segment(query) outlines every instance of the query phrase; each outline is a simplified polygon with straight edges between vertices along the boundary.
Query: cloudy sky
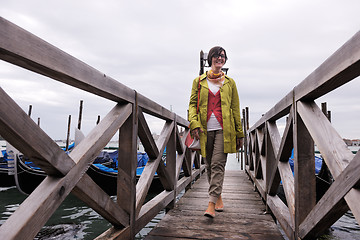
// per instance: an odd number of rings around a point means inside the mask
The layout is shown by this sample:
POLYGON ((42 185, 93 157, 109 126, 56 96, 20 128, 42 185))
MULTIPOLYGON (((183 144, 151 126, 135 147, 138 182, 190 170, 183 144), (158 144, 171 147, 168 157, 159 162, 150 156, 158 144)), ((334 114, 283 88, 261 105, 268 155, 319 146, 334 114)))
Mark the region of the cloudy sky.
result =
MULTIPOLYGON (((229 59, 226 65, 229 69, 228 76, 235 78, 240 96, 241 108, 250 107, 250 125, 254 124, 258 119, 305 78, 360 29, 360 19, 358 15, 360 1, 356 0, 285 0, 224 0, 220 1, 208 0, 127 0, 105 0, 101 1, 81 0, 44 1, 10 0, 1 0, 0 16, 33 33, 46 41, 171 110, 185 118, 192 81, 199 73, 199 50, 207 51, 215 45, 223 46, 227 51, 229 59)), ((115 104, 53 80, 0 61, 0 85, 27 113, 29 105, 33 105, 32 118, 36 121, 40 118, 42 128, 54 139, 66 139, 68 115, 72 115, 72 130, 77 124, 80 99, 84 101, 82 129, 86 135, 95 125, 98 115, 103 117, 115 104)), ((317 100, 316 103, 326 102, 332 113, 332 123, 343 138, 360 138, 360 128, 358 123, 360 116, 360 109, 358 92, 360 84, 358 78, 343 87, 317 100)), ((159 133, 163 122, 149 119, 151 131, 159 133)))

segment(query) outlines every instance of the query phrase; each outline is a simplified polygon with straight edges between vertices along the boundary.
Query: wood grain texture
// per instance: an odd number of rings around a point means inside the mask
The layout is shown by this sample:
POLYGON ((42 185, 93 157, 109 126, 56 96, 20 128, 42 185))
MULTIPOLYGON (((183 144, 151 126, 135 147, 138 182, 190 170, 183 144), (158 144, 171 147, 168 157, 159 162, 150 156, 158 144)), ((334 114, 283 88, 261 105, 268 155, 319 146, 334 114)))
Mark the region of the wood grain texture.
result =
POLYGON ((298 228, 301 222, 305 219, 307 215, 316 204, 316 187, 315 164, 314 142, 309 132, 304 123, 300 117, 295 110, 294 117, 293 131, 294 147, 294 178, 295 200, 295 226, 296 232, 298 232, 298 228))
MULTIPOLYGON (((336 131, 317 105, 313 102, 298 102, 298 110, 300 115, 318 147, 325 161, 335 180, 339 177, 349 164, 354 158, 354 154, 349 150, 339 134, 336 131), (316 125, 312 124, 316 122, 316 125)), ((360 190, 352 188, 346 195, 344 198, 350 209, 358 222, 360 222, 360 208, 357 200, 360 199, 360 190)))
MULTIPOLYGON (((334 182, 312 210, 300 226, 300 235, 302 238, 310 236, 315 236, 317 232, 321 232, 328 228, 340 218, 349 209, 344 199, 345 195, 355 186, 353 185, 359 184, 360 180, 359 170, 360 168, 360 151, 341 174, 337 178, 335 182, 334 182)), ((358 189, 354 189, 354 191, 358 191, 358 189)))
POLYGON ((152 161, 148 161, 136 186, 136 207, 137 215, 139 213, 143 203, 144 203, 145 199, 151 184, 152 180, 159 165, 162 160, 162 154, 173 132, 174 126, 174 122, 166 122, 162 131, 156 143, 158 150, 159 148, 159 153, 160 153, 156 160, 152 161))
MULTIPOLYGON (((66 171, 65 176, 60 178, 49 176, 36 188, 30 196, 26 198, 19 208, 14 212, 0 228, 0 239, 32 239, 50 217, 65 198, 73 189, 85 173, 91 163, 107 143, 128 117, 132 110, 130 104, 122 106, 120 105, 115 106, 105 117, 80 143, 69 155, 68 161, 74 166, 66 171), (21 231, 13 231, 18 228, 21 231)), ((107 208, 99 208, 106 203, 111 203, 110 197, 103 192, 99 191, 90 193, 91 186, 84 189, 89 191, 88 195, 92 194, 95 202, 102 199, 106 201, 95 204, 99 207, 97 209, 105 212, 104 216, 113 215, 117 211, 109 212, 107 208), (94 196, 95 193, 101 194, 98 196, 94 196)), ((124 211, 120 211, 120 214, 109 220, 117 219, 118 225, 128 225, 128 218, 124 211)), ((122 210, 119 206, 117 209, 122 210)), ((91 181, 92 184, 96 184, 91 181)), ((117 205, 111 205, 114 207, 117 205)))
POLYGON ((193 186, 191 190, 187 191, 181 199, 176 204, 174 209, 170 211, 166 215, 148 235, 145 239, 275 239, 284 239, 270 215, 263 214, 265 210, 265 206, 257 192, 253 192, 253 188, 251 182, 249 182, 245 173, 236 171, 226 171, 224 183, 224 192, 222 194, 225 206, 224 212, 216 213, 215 219, 209 219, 203 215, 208 203, 206 175, 202 176, 193 186))

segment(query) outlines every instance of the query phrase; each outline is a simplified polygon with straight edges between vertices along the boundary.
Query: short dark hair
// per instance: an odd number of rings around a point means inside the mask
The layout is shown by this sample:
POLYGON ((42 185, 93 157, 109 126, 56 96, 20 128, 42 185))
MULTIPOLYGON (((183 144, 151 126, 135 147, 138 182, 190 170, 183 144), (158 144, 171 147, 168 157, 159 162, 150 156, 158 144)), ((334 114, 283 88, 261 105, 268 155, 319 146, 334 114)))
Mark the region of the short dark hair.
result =
POLYGON ((214 46, 216 47, 211 48, 208 54, 207 60, 210 68, 212 63, 212 57, 213 59, 214 55, 220 55, 222 51, 224 51, 225 57, 225 64, 228 58, 227 59, 227 55, 225 49, 219 46, 214 46))

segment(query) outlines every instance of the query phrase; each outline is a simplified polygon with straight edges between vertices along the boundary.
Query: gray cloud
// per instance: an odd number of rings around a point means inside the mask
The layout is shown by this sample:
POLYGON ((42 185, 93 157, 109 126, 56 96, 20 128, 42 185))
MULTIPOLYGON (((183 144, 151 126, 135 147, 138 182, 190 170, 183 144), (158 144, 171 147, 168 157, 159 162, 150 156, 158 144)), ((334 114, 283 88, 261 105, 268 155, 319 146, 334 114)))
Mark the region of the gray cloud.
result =
MULTIPOLYGON (((221 45, 227 50, 229 57, 229 75, 236 80, 241 100, 241 107, 249 106, 250 110, 250 125, 254 123, 267 111, 304 79, 328 57, 359 30, 360 20, 355 17, 360 6, 360 2, 355 0, 337 1, 332 0, 328 1, 225 1, 167 1, 163 0, 151 1, 59 1, 19 1, 3 0, 0 15, 129 87, 135 90, 185 118, 192 81, 198 74, 199 58, 200 50, 208 51, 213 45, 221 45)), ((33 119, 41 118, 41 127, 53 138, 66 138, 67 116, 71 114, 73 118, 73 127, 76 125, 79 101, 84 100, 83 130, 87 134, 95 124, 98 115, 104 116, 112 107, 114 103, 0 61, 0 85, 26 112, 29 104, 33 104, 33 119)), ((318 104, 324 101, 328 102, 328 107, 332 112, 334 126, 344 138, 360 138, 360 130, 354 121, 359 118, 358 98, 359 81, 355 81, 319 99, 318 104)), ((152 130, 159 133, 162 125, 152 119, 152 130)))

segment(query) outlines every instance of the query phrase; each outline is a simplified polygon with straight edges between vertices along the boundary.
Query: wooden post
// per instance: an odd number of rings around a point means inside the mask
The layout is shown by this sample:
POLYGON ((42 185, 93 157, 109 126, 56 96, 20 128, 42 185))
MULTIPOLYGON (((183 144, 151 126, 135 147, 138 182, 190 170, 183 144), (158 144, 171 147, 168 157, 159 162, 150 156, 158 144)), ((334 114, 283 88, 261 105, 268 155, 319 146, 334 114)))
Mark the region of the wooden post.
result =
POLYGON ((29 105, 28 116, 31 117, 32 109, 32 105, 29 105))
POLYGON ((295 240, 299 234, 299 226, 309 213, 316 204, 316 186, 315 165, 315 161, 314 142, 305 125, 301 118, 297 112, 297 107, 295 106, 293 126, 293 130, 294 136, 293 140, 294 146, 294 170, 295 192, 295 240))
POLYGON ((328 103, 325 102, 321 103, 322 112, 323 112, 326 117, 327 115, 327 104, 328 103))
POLYGON ((174 191, 173 201, 172 201, 167 205, 166 210, 170 210, 170 209, 174 208, 176 200, 176 192, 177 194, 176 187, 177 182, 176 175, 176 130, 175 128, 177 127, 176 122, 176 115, 174 115, 174 127, 169 140, 166 147, 166 170, 172 178, 170 184, 172 188, 174 191))
POLYGON ((199 75, 202 75, 204 72, 204 53, 201 49, 200 54, 200 68, 199 75))
POLYGON ((66 151, 68 151, 69 143, 70 132, 71 120, 71 115, 69 115, 68 120, 68 128, 67 132, 66 145, 66 151))
POLYGON ((249 162, 248 157, 248 139, 249 139, 247 134, 248 127, 247 129, 248 121, 248 107, 246 107, 246 111, 244 108, 242 111, 244 122, 243 129, 245 138, 244 139, 244 149, 243 153, 245 156, 245 165, 248 165, 249 162), (247 110, 247 114, 246 112, 247 110))
POLYGON ((331 111, 328 111, 327 108, 327 103, 325 102, 323 103, 321 103, 321 107, 322 111, 326 117, 327 117, 330 122, 331 122, 331 111))
POLYGON ((83 100, 80 100, 80 107, 79 112, 78 125, 78 129, 81 130, 81 126, 82 114, 83 104, 83 100))
POLYGON ((117 193, 117 201, 118 205, 122 207, 127 213, 129 215, 130 233, 129 239, 135 239, 136 231, 135 221, 136 211, 135 212, 136 204, 136 178, 137 156, 137 136, 138 134, 137 95, 135 91, 135 102, 133 105, 132 113, 131 115, 122 126, 119 131, 119 140, 118 163, 117 193))
POLYGON ((246 114, 246 130, 250 129, 249 128, 249 108, 247 107, 245 108, 246 114))
POLYGON ((38 117, 38 121, 37 124, 40 128, 40 117, 38 117))

